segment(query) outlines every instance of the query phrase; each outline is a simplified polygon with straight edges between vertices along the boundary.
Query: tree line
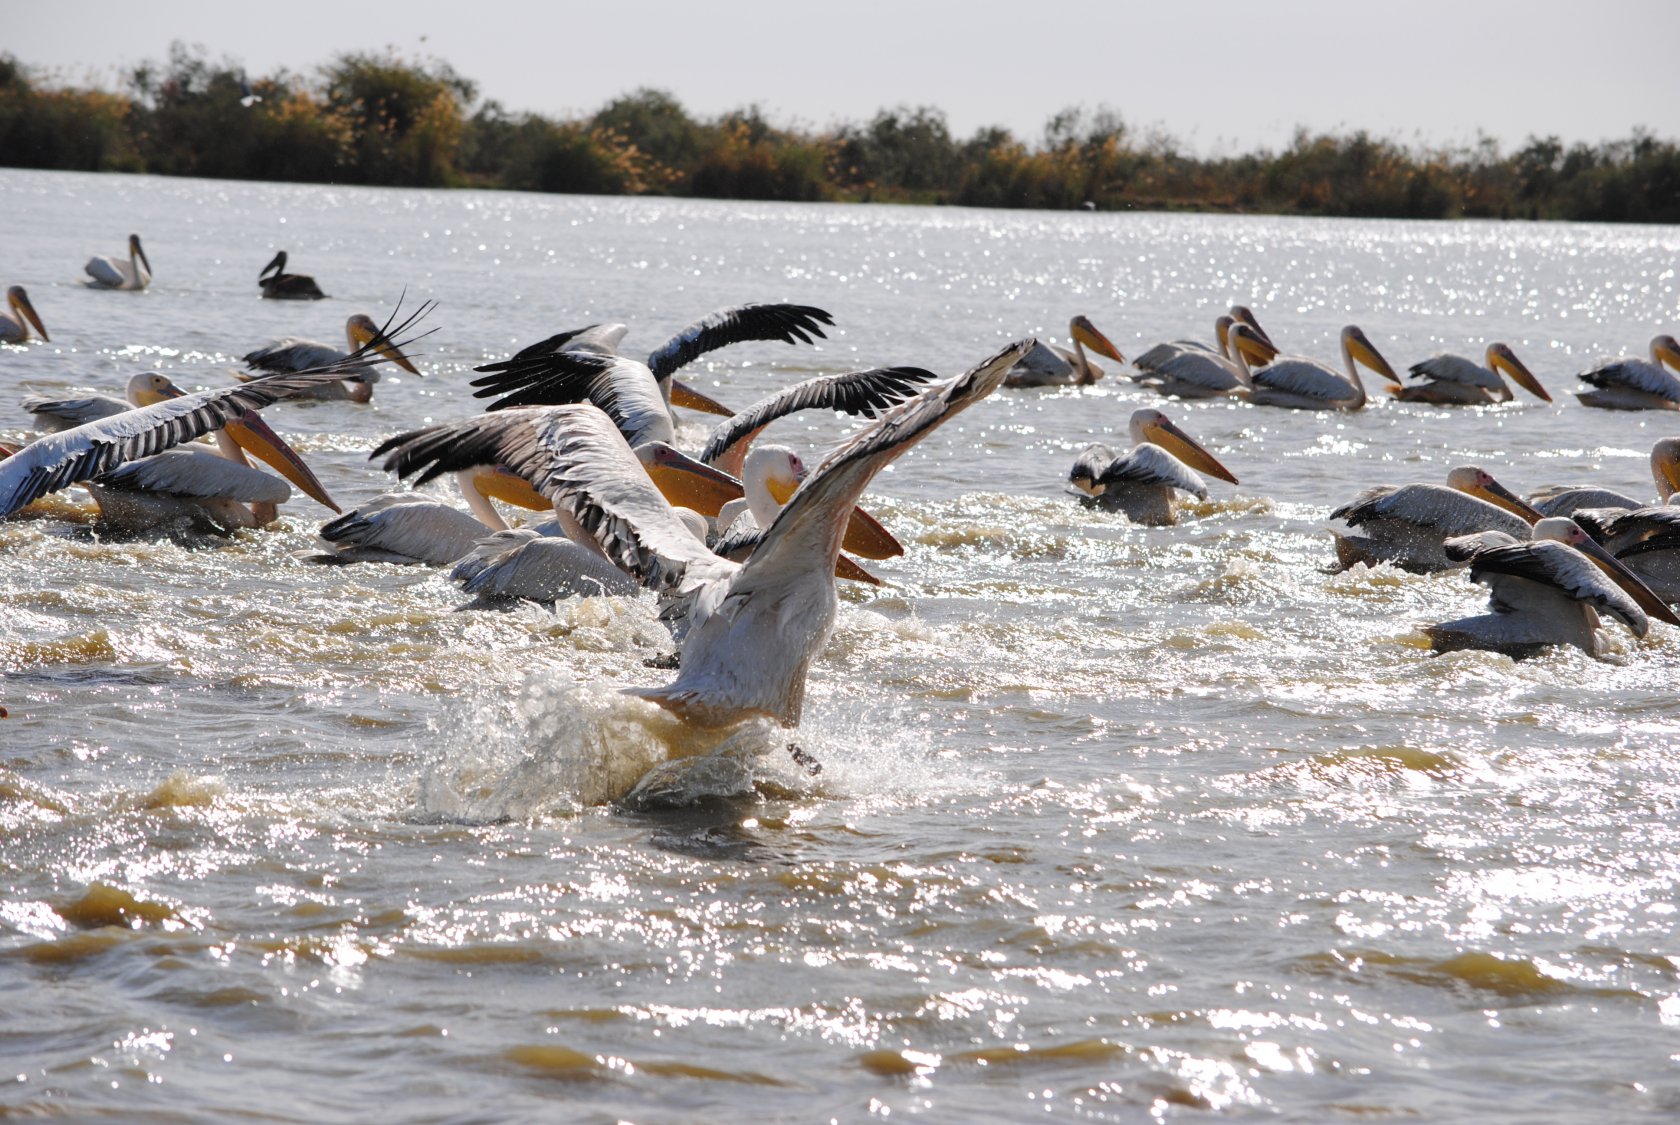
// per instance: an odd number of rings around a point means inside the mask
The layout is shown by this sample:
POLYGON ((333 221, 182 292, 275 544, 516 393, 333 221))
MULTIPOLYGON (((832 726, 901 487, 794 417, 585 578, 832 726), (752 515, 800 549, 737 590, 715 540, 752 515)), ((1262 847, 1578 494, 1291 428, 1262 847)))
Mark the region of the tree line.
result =
POLYGON ((241 179, 430 187, 465 186, 563 193, 638 194, 787 201, 884 201, 1036 209, 1152 209, 1407 218, 1465 217, 1680 223, 1680 146, 1641 130, 1597 146, 1536 137, 1509 154, 1489 137, 1474 145, 1428 149, 1356 132, 1338 135, 1299 131, 1282 150, 1196 156, 1159 131, 1137 133, 1114 109, 1069 109, 1050 118, 1039 141, 1027 142, 996 126, 959 140, 936 107, 885 108, 867 122, 816 130, 774 125, 752 105, 709 120, 694 117, 668 92, 646 88, 617 97, 586 117, 559 120, 479 100, 476 86, 444 62, 372 53, 340 54, 308 76, 283 71, 251 81, 239 66, 177 42, 163 61, 142 64, 125 75, 122 92, 69 87, 40 77, 13 56, 0 53, 0 165, 67 170, 137 172, 241 179))

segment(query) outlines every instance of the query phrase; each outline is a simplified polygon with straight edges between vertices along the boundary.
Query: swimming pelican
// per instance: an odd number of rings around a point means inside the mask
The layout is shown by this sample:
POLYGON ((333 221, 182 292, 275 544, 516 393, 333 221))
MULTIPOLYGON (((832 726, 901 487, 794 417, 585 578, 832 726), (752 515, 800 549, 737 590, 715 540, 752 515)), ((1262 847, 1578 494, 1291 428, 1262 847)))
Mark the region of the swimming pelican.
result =
POLYGON ((273 299, 306 300, 324 299, 326 295, 311 276, 286 273, 287 252, 281 249, 259 274, 259 285, 262 297, 273 299))
POLYGON ((1223 314, 1215 322, 1217 350, 1195 341, 1181 341, 1156 345, 1137 358, 1134 364, 1139 373, 1133 376, 1133 381, 1163 394, 1183 398, 1202 398, 1244 395, 1252 385, 1248 366, 1236 362, 1230 355, 1234 347, 1246 348, 1245 359, 1256 366, 1271 362, 1279 353, 1268 341, 1251 331, 1232 336, 1230 330, 1237 321, 1223 314))
POLYGON ((1087 346, 1099 354, 1122 364, 1126 362, 1119 350, 1084 315, 1076 315, 1069 321, 1069 333, 1072 344, 1072 351, 1040 342, 1006 375, 1005 386, 1018 388, 1048 386, 1088 385, 1102 378, 1103 370, 1087 357, 1084 350, 1087 346))
POLYGON ((833 575, 850 512, 875 474, 939 426, 999 387, 1006 372, 1032 345, 1019 340, 968 371, 894 407, 827 456, 796 490, 745 564, 722 559, 699 544, 648 479, 615 423, 591 404, 491 414, 438 428, 461 431, 444 445, 483 443, 478 460, 504 465, 528 479, 587 530, 610 557, 649 588, 674 597, 683 623, 679 676, 665 687, 632 691, 698 726, 726 726, 763 716, 791 728, 800 722, 807 669, 832 630, 837 604, 833 575))
MULTIPOLYGON (((1317 361, 1302 357, 1280 356, 1258 370, 1250 369, 1243 346, 1233 346, 1232 356, 1248 377, 1252 385, 1247 397, 1253 404, 1297 409, 1350 411, 1362 409, 1367 401, 1366 392, 1357 370, 1356 361, 1398 384, 1399 377, 1357 326, 1349 325, 1341 331, 1341 344, 1345 374, 1317 361)), ((1240 322, 1231 328, 1232 343, 1260 341, 1259 335, 1240 322)))
POLYGON ((1375 487, 1362 492, 1355 500, 1332 511, 1331 516, 1367 533, 1361 537, 1333 532, 1340 570, 1361 562, 1372 567, 1383 561, 1413 572, 1430 573, 1463 565, 1443 549, 1444 540, 1485 531, 1498 531, 1516 541, 1529 539, 1531 525, 1543 517, 1479 467, 1466 466, 1453 469, 1447 476, 1447 486, 1420 484, 1375 487))
POLYGON ((421 493, 385 493, 322 526, 317 534, 324 552, 308 557, 311 562, 343 564, 368 562, 440 566, 447 565, 469 554, 477 542, 491 533, 491 529, 472 514, 421 493))
MULTIPOLYGON (((1637 509, 1649 506, 1651 502, 1607 489, 1564 486, 1537 490, 1528 497, 1529 502, 1545 516, 1571 516, 1580 509, 1637 509)), ((1656 486, 1658 504, 1667 504, 1680 488, 1680 438, 1664 438, 1655 443, 1650 456, 1650 467, 1656 486)))
POLYGON ((1649 409, 1680 410, 1680 378, 1666 369, 1664 364, 1680 372, 1680 343, 1674 336, 1664 334, 1652 338, 1649 347, 1649 358, 1627 357, 1612 361, 1578 376, 1597 389, 1576 394, 1583 406, 1620 410, 1644 410, 1649 409))
POLYGON ((148 287, 152 278, 152 269, 137 234, 131 234, 128 239, 128 256, 126 260, 119 257, 95 256, 88 261, 84 268, 91 280, 88 284, 92 287, 131 290, 143 290, 148 287))
POLYGON ((1192 467, 1234 484, 1239 482, 1216 458, 1158 410, 1140 409, 1131 415, 1128 428, 1134 447, 1121 456, 1105 445, 1091 445, 1077 459, 1070 474, 1070 482, 1093 499, 1123 511, 1133 523, 1151 526, 1166 526, 1176 523, 1176 491, 1186 491, 1205 501, 1208 489, 1192 467))
POLYGON ((380 356, 418 377, 420 372, 398 346, 389 340, 371 318, 364 314, 354 314, 345 322, 348 351, 320 342, 294 337, 282 338, 244 355, 241 359, 253 373, 239 373, 240 379, 253 380, 264 374, 291 373, 329 365, 343 365, 351 354, 371 355, 358 366, 342 366, 348 373, 339 383, 321 382, 308 392, 295 397, 320 400, 348 400, 362 404, 371 400, 374 384, 381 377, 376 365, 380 356))
POLYGON ((507 396, 489 409, 592 401, 606 409, 604 399, 623 398, 625 410, 643 417, 644 440, 674 441, 675 423, 669 411, 672 405, 728 416, 734 412, 673 378, 676 371, 702 355, 733 343, 755 340, 776 340, 791 344, 826 338, 821 327, 834 324, 831 315, 818 307, 764 302, 720 309, 683 329, 641 361, 619 355, 617 348, 629 331, 623 323, 600 324, 563 332, 522 349, 509 359, 476 368, 489 374, 473 382, 476 397, 507 396))
MULTIPOLYGON (((273 465, 308 494, 338 510, 306 466, 253 412, 324 382, 341 379, 377 353, 370 347, 348 355, 340 365, 171 397, 162 385, 152 384, 162 400, 40 438, 0 463, 0 518, 5 518, 40 497, 109 472, 127 462, 154 454, 219 430, 273 465), (250 445, 240 439, 246 430, 253 435, 250 445)), ((427 302, 397 326, 390 339, 411 327, 433 307, 427 302)), ((162 379, 153 372, 136 379, 162 379)))
POLYGON ((1408 373, 1419 383, 1411 386, 1388 386, 1388 393, 1401 401, 1448 405, 1486 405, 1511 401, 1515 397, 1500 373, 1507 375, 1523 388, 1546 402, 1552 402, 1551 396, 1507 344, 1497 342, 1487 345, 1484 366, 1464 357, 1450 354, 1439 354, 1411 366, 1408 373))
POLYGON ((1490 613, 1423 627, 1436 654, 1465 649, 1486 649, 1521 659, 1533 656, 1552 645, 1572 645, 1594 657, 1602 657, 1609 647, 1597 614, 1602 611, 1621 618, 1638 639, 1647 635, 1650 616, 1675 626, 1680 619, 1628 570, 1568 517, 1547 517, 1533 526, 1533 541, 1523 542, 1493 531, 1448 540, 1444 549, 1457 563, 1468 563, 1470 580, 1488 585, 1490 613))
POLYGON ((9 311, 0 311, 0 343, 23 343, 29 339, 31 325, 44 341, 50 342, 50 338, 24 287, 15 285, 8 288, 6 296, 9 311))

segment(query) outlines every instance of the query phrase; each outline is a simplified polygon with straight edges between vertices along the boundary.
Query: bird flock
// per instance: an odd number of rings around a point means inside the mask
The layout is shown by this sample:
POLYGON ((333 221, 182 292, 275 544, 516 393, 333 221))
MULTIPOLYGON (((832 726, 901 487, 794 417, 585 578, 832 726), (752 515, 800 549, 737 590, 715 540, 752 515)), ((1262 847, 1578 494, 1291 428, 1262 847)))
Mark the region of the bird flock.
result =
MULTIPOLYGON (((315 563, 444 566, 479 607, 651 590, 675 651, 648 664, 675 671, 671 682, 632 691, 696 727, 727 728, 761 718, 791 729, 800 723, 807 673, 835 624, 837 581, 882 584, 864 565, 905 550, 864 504, 873 477, 933 431, 1001 387, 1089 386, 1104 376, 1092 355, 1125 365, 1121 351, 1083 315, 1069 322, 1070 350, 1020 338, 948 378, 918 367, 888 366, 804 379, 736 412, 680 381, 677 373, 701 356, 745 340, 813 344, 835 321, 821 307, 776 303, 735 305, 705 316, 644 356, 625 354, 626 325, 598 324, 564 331, 480 367, 473 394, 490 402, 482 412, 388 437, 369 456, 411 486, 453 481, 462 503, 415 491, 386 492, 344 512, 304 461, 257 413, 299 397, 368 403, 384 363, 421 374, 410 354, 433 305, 378 322, 363 313, 348 318, 344 348, 292 337, 249 351, 235 384, 187 394, 156 372, 133 376, 124 398, 24 399, 40 437, 16 450, 0 446, 0 519, 24 518, 40 497, 82 484, 111 532, 216 535, 270 525, 293 485, 338 515, 321 527, 315 563), (754 441, 774 421, 802 410, 834 410, 866 423, 810 464, 793 449, 754 441), (676 407, 721 416, 699 451, 679 450, 676 407)), ((1457 467, 1442 481, 1370 488, 1331 511, 1335 568, 1388 565, 1423 573, 1463 570, 1490 590, 1488 612, 1423 628, 1435 652, 1481 647, 1521 658, 1564 644, 1601 657, 1611 648, 1600 614, 1618 619, 1643 638, 1653 618, 1680 627, 1680 504, 1680 438, 1659 441, 1651 456, 1656 501, 1578 487, 1519 498, 1478 466, 1457 467)), ((1129 376, 1139 387, 1179 399, 1232 398, 1260 407, 1351 412, 1370 404, 1360 367, 1376 374, 1394 399, 1448 406, 1510 402, 1516 387, 1549 404, 1552 397, 1507 344, 1489 344, 1481 361, 1447 354, 1418 361, 1403 380, 1358 326, 1342 330, 1340 366, 1282 352, 1250 309, 1237 305, 1215 322, 1214 340, 1162 343, 1137 356, 1129 376)), ((1079 501, 1116 511, 1145 527, 1176 523, 1179 495, 1209 496, 1202 474, 1236 485, 1237 476, 1159 409, 1134 412, 1126 451, 1095 444, 1080 453, 1066 477, 1079 501)), ((1680 410, 1680 343, 1666 334, 1651 341, 1647 356, 1618 359, 1581 374, 1580 402, 1593 408, 1680 410)), ((127 257, 95 257, 86 264, 90 287, 144 291, 154 275, 138 236, 129 236, 127 257)), ((260 297, 310 301, 326 296, 312 277, 288 273, 280 250, 258 275, 260 297)), ((19 345, 48 331, 24 289, 12 286, 0 322, 0 341, 19 345)))

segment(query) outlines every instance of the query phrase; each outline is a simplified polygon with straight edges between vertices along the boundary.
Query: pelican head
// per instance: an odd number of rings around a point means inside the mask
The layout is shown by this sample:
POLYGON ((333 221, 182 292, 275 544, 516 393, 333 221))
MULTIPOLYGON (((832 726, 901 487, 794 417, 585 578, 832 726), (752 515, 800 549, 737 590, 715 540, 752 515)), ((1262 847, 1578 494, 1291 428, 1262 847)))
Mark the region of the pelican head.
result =
POLYGON ((404 353, 385 335, 371 318, 364 314, 355 314, 349 318, 346 325, 347 337, 353 350, 372 345, 376 351, 405 370, 417 376, 421 374, 404 353))
POLYGON ((1501 342, 1494 342, 1487 347, 1485 358, 1489 368, 1508 376, 1519 385, 1544 401, 1551 402, 1553 398, 1543 387, 1537 379, 1514 353, 1509 346, 1501 342))
MULTIPOLYGON (((1209 452, 1175 424, 1161 411, 1149 407, 1134 412, 1129 423, 1129 433, 1135 444, 1147 443, 1159 446, 1188 466, 1233 484, 1239 483, 1237 478, 1209 452)), ((1075 480, 1076 487, 1081 484, 1075 480)))
POLYGON ((1342 329, 1341 340, 1343 349, 1346 354, 1364 366, 1395 384, 1400 385, 1402 381, 1385 358, 1381 355, 1359 327, 1351 324, 1342 329))
POLYGON ((1219 352, 1223 355, 1228 355, 1230 351, 1230 330, 1236 322, 1230 315, 1222 314, 1215 321, 1215 333, 1219 352))
POLYGON ((1229 325, 1228 336, 1234 357, 1239 353, 1244 362, 1253 366, 1263 366, 1273 361, 1280 351, 1251 326, 1241 321, 1235 321, 1229 325))
MULTIPOLYGON (((750 500, 759 488, 772 499, 778 508, 789 501, 806 474, 805 466, 797 454, 785 447, 773 445, 756 445, 748 453, 743 466, 743 482, 750 500)), ((762 526, 767 527, 772 516, 755 510, 754 514, 762 526)))
POLYGON ((1117 347, 1083 315, 1076 315, 1071 320, 1069 326, 1070 336, 1084 346, 1101 355, 1123 364, 1126 360, 1117 347))
POLYGON ((9 288, 6 295, 8 306, 22 318, 18 322, 21 332, 14 340, 0 334, 0 339, 16 342, 27 340, 31 325, 44 341, 50 342, 50 338, 28 296, 23 286, 14 285, 9 288))
POLYGON ((131 258, 137 258, 139 262, 144 268, 147 275, 155 273, 141 244, 138 234, 131 234, 128 238, 128 250, 131 258))
POLYGON ((167 377, 157 372, 143 372, 130 377, 126 390, 126 399, 136 407, 152 406, 172 398, 181 397, 184 393, 167 377))
POLYGON ((1507 489, 1485 470, 1475 466, 1462 466, 1452 470, 1447 476, 1447 484, 1452 488, 1483 500, 1512 513, 1531 525, 1535 524, 1543 518, 1541 513, 1507 489))
POLYGON ((1230 307, 1228 314, 1231 321, 1247 325, 1275 354, 1277 350, 1251 310, 1245 305, 1235 304, 1230 307))
POLYGON ((1658 441, 1653 447, 1650 458, 1652 472, 1660 499, 1665 503, 1680 489, 1680 438, 1666 438, 1658 441))
POLYGON ((1660 365, 1665 364, 1680 373, 1680 343, 1673 335, 1663 334, 1653 338, 1650 343, 1650 353, 1652 362, 1660 365))
MULTIPOLYGON (((1672 625, 1680 625, 1680 617, 1621 562, 1597 543, 1582 527, 1569 517, 1551 517, 1539 520, 1533 527, 1533 539, 1561 542, 1577 550, 1589 559, 1633 600, 1649 616, 1672 625)), ((1644 637, 1646 629, 1634 628, 1636 636, 1644 637)))
POLYGON ((277 276, 284 273, 288 255, 285 250, 279 250, 271 261, 265 266, 259 274, 259 282, 272 272, 277 276))
POLYGON ((653 483, 673 506, 689 508, 707 517, 716 517, 726 503, 743 495, 742 483, 730 475, 688 456, 663 441, 653 441, 637 446, 634 452, 653 483))

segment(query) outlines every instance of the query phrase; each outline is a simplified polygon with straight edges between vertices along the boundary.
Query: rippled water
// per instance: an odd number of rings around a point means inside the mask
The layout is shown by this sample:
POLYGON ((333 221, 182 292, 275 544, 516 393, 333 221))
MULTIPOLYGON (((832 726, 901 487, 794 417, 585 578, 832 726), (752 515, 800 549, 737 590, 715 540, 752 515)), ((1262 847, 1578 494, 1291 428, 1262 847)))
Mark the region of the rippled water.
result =
MULTIPOLYGON (((1009 339, 1086 313, 1126 351, 1207 329, 1230 301, 1251 303, 1287 350, 1329 356, 1341 325, 1356 320, 1396 365, 1507 340, 1561 400, 1455 412, 1384 401, 1346 418, 1215 403, 1165 406, 1243 479, 1164 530, 1079 507, 1062 482, 1085 442, 1116 439, 1146 394, 1114 376, 1090 391, 1002 392, 920 446, 875 482, 868 503, 908 546, 879 591, 846 588, 836 636, 814 668, 801 742, 827 766, 814 781, 777 754, 762 760, 760 798, 686 813, 633 813, 599 802, 652 761, 708 746, 618 688, 660 681, 641 662, 669 644, 647 600, 594 599, 500 614, 455 612, 465 599, 438 572, 299 563, 325 510, 297 498, 277 528, 212 548, 98 540, 75 490, 47 518, 0 525, 0 1010, 0 1112, 159 1120, 705 1119, 741 1109, 769 1120, 1180 1116, 1668 1119, 1680 1112, 1678 635, 1662 626, 1601 664, 1570 650, 1522 664, 1478 652, 1431 659, 1415 625, 1470 613, 1484 598, 1461 576, 1328 573, 1327 511, 1369 483, 1431 480, 1475 460, 1519 490, 1579 479, 1649 493, 1646 453, 1675 419, 1582 410, 1566 393, 1588 359, 1635 350, 1680 319, 1680 229, 758 205, 295 187, 0 171, 9 224, 0 284, 27 284, 54 340, 1 351, 0 439, 23 437, 22 394, 119 389, 130 373, 155 367, 192 386, 222 385, 235 355, 284 332, 334 339, 348 313, 437 298, 421 379, 387 379, 373 403, 269 410, 346 507, 389 486, 364 460, 379 436, 475 410, 463 387, 471 366, 566 326, 623 319, 646 348, 707 310, 743 300, 804 300, 833 310, 839 328, 820 350, 761 344, 720 353, 697 381, 740 405, 793 376, 894 362, 958 371, 1009 339), (82 290, 80 263, 133 231, 143 236, 158 277, 145 295, 82 290), (258 301, 255 271, 281 245, 335 297, 315 305, 258 301)), ((846 431, 832 418, 795 418, 777 434, 807 448, 846 431)))

